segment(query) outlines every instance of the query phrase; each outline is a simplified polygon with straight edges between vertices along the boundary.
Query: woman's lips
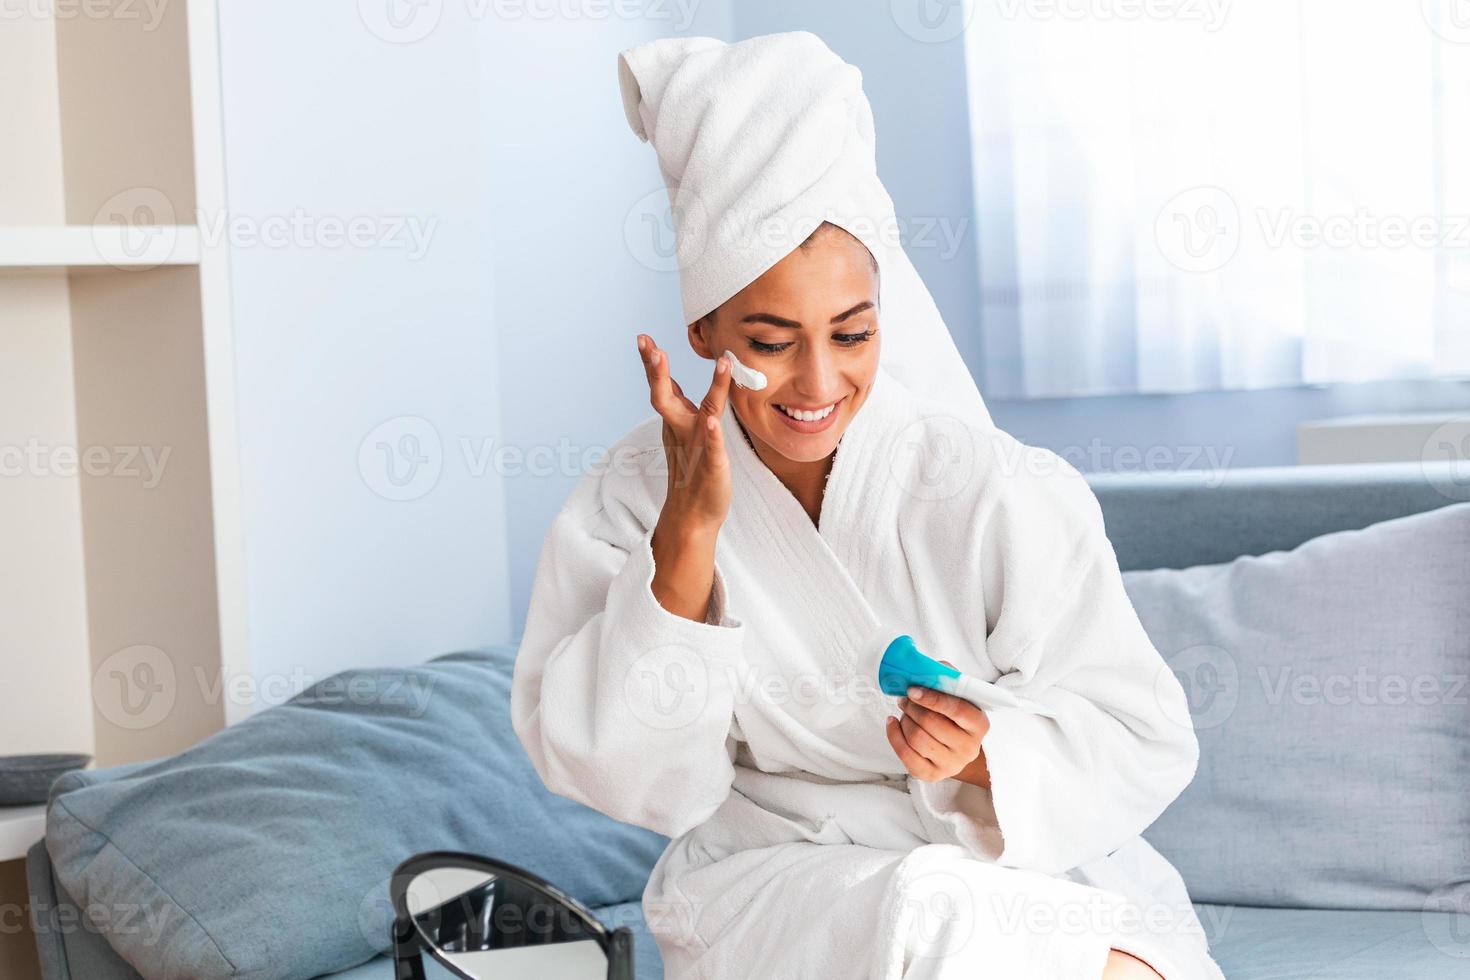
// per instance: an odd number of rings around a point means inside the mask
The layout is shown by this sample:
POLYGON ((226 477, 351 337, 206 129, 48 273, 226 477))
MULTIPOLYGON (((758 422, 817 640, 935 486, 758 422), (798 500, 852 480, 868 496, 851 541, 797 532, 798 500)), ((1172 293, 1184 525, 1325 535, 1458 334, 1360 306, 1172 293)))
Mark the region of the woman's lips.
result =
POLYGON ((835 403, 831 411, 822 419, 810 422, 797 420, 789 415, 774 403, 769 403, 772 410, 787 426, 800 433, 809 434, 821 432, 834 424, 846 396, 835 403))

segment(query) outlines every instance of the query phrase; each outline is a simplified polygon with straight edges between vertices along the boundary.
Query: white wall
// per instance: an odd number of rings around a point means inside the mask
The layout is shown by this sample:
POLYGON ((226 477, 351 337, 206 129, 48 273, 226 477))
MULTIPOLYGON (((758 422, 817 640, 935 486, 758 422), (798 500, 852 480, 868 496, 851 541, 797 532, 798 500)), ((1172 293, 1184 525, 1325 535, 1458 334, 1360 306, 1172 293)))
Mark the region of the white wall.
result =
POLYGON ((451 440, 461 433, 499 437, 502 366, 491 308, 493 262, 486 145, 477 80, 482 53, 464 7, 446 6, 440 27, 415 44, 386 41, 358 13, 376 6, 256 0, 224 5, 221 15, 222 86, 230 215, 243 235, 285 234, 286 244, 235 242, 231 249, 248 568, 249 640, 255 677, 267 702, 294 692, 302 680, 351 666, 412 662, 455 649, 505 639, 510 629, 504 488, 497 481, 474 479, 458 462, 451 440), (339 242, 356 219, 355 245, 339 242))
POLYGON ((585 468, 583 453, 607 447, 640 420, 653 414, 634 337, 646 331, 672 354, 675 376, 693 384, 706 365, 689 349, 675 272, 664 269, 644 218, 649 193, 665 194, 653 148, 636 137, 626 123, 617 81, 617 52, 653 38, 683 34, 729 37, 729 8, 725 2, 698 4, 687 18, 677 3, 627 4, 645 17, 486 21, 481 26, 482 129, 489 139, 490 196, 496 242, 494 319, 500 356, 503 430, 510 445, 530 453, 523 464, 508 456, 504 466, 512 608, 517 632, 522 629, 534 568, 548 526, 585 468))
POLYGON ((676 371, 694 368, 679 311, 677 278, 624 237, 625 222, 648 192, 662 187, 652 149, 627 129, 617 86, 616 53, 627 46, 678 33, 729 36, 728 3, 589 5, 587 18, 534 19, 535 5, 369 3, 319 6, 262 0, 224 5, 221 21, 226 164, 232 216, 246 233, 297 223, 287 245, 232 244, 252 670, 266 700, 278 701, 306 679, 348 667, 418 661, 449 650, 505 640, 519 634, 545 529, 584 469, 581 451, 606 446, 651 412, 633 337, 648 331, 676 353, 676 371), (323 223, 360 217, 393 242, 391 219, 406 218, 431 231, 426 248, 323 246, 323 223), (425 460, 411 478, 412 456, 425 460))

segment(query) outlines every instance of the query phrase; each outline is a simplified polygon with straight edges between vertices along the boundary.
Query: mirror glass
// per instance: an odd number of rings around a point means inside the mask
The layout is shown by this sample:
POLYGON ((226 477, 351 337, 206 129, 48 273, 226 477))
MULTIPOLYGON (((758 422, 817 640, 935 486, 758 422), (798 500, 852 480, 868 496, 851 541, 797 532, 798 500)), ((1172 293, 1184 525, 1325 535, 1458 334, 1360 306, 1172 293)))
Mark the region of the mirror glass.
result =
POLYGON ((606 980, 608 959, 594 933, 574 910, 530 881, 465 867, 442 867, 420 872, 407 884, 407 907, 423 940, 456 969, 475 980, 606 980))

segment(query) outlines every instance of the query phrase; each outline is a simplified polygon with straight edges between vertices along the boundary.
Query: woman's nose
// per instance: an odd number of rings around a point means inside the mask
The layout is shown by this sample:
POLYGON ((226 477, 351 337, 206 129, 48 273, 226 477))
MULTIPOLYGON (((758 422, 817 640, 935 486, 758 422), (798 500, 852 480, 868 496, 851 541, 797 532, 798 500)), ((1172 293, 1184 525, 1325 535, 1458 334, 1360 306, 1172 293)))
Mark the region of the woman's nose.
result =
POLYGON ((836 360, 829 351, 809 348, 798 355, 794 387, 798 394, 810 404, 819 404, 829 397, 837 397, 839 374, 836 360))

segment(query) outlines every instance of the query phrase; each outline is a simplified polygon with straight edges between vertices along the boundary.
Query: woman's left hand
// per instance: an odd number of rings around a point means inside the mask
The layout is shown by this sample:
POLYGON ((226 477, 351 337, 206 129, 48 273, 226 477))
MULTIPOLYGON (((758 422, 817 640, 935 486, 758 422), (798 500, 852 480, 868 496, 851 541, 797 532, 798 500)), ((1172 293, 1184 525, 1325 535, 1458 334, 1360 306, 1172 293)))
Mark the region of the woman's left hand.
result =
MULTIPOLYGON (((989 781, 982 748, 982 742, 990 724, 983 710, 964 699, 926 687, 911 687, 910 692, 919 698, 901 698, 899 702, 903 712, 901 720, 890 717, 886 723, 886 733, 893 748, 910 773, 920 780, 932 782, 953 777, 982 786, 989 786, 989 781)), ((948 661, 939 661, 952 667, 948 661)))

